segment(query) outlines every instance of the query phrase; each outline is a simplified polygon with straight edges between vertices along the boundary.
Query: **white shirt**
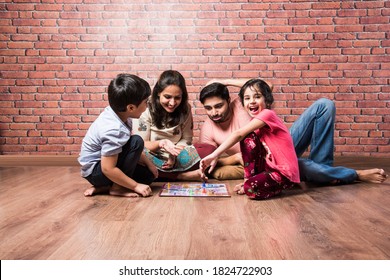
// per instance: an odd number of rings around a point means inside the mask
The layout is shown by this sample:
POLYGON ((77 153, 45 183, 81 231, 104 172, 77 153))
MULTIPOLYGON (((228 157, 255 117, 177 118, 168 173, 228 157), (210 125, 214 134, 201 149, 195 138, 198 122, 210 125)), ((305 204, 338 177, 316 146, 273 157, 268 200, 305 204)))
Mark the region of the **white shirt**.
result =
POLYGON ((104 110, 91 125, 86 134, 82 142, 81 151, 78 160, 81 166, 81 173, 82 177, 86 177, 91 174, 96 163, 100 161, 102 156, 110 156, 118 154, 122 152, 122 148, 130 139, 132 127, 132 119, 129 118, 126 125, 113 110, 109 105, 104 110))

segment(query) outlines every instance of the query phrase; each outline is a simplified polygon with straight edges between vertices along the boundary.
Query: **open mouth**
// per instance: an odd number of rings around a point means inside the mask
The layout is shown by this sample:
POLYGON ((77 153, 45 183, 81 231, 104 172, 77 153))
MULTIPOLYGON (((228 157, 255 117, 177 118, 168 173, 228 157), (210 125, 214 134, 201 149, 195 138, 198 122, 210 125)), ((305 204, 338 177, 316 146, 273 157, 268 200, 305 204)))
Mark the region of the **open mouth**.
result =
POLYGON ((255 106, 257 107, 249 107, 249 111, 252 113, 254 113, 258 112, 259 107, 255 106))

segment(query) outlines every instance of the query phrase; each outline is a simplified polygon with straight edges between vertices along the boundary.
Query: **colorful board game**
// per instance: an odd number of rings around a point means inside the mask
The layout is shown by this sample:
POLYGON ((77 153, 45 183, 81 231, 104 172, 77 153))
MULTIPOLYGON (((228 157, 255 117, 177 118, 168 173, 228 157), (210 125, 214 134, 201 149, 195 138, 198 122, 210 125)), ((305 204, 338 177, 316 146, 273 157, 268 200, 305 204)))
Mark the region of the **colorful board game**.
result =
POLYGON ((170 196, 185 197, 231 197, 227 189, 225 184, 221 184, 219 183, 215 184, 211 183, 180 183, 177 182, 173 183, 168 183, 164 184, 159 196, 172 197, 170 196))

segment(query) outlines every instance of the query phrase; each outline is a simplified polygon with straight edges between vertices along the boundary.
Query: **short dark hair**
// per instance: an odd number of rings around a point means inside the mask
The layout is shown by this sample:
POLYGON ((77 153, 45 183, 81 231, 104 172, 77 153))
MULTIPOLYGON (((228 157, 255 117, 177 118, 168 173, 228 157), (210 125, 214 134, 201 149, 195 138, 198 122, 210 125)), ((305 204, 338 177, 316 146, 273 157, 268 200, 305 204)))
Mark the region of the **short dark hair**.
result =
POLYGON ((257 78, 249 80, 241 87, 239 94, 242 104, 245 91, 249 88, 261 93, 264 97, 267 110, 268 109, 270 109, 272 104, 274 100, 271 87, 264 81, 260 79, 257 78))
POLYGON ((169 128, 175 126, 184 121, 189 113, 188 96, 185 80, 181 73, 175 70, 165 70, 160 76, 156 84, 153 89, 152 94, 151 100, 149 104, 149 109, 152 117, 152 121, 155 126, 159 129, 165 128, 169 128), (182 93, 182 97, 180 105, 172 113, 168 113, 161 105, 159 99, 159 94, 164 91, 167 87, 173 85, 179 87, 182 93))
POLYGON ((203 104, 206 98, 213 97, 219 97, 223 99, 228 101, 230 100, 229 91, 226 85, 219 83, 216 82, 208 85, 201 90, 199 98, 200 102, 203 104))
POLYGON ((125 112, 128 105, 131 104, 138 106, 146 99, 151 95, 151 91, 150 86, 145 80, 135 75, 129 74, 119 74, 116 78, 111 81, 108 87, 108 100, 111 108, 116 112, 125 112))

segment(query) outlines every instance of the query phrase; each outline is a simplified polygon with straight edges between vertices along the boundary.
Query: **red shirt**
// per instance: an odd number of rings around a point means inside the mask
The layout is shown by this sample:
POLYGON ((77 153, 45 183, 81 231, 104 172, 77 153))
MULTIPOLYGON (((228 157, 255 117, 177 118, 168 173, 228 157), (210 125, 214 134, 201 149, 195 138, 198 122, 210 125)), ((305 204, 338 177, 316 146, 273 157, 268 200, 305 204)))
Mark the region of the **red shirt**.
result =
POLYGON ((263 144, 268 152, 266 159, 268 165, 273 169, 278 171, 292 182, 299 183, 300 181, 298 162, 292 138, 287 128, 282 121, 273 110, 265 109, 258 114, 253 118, 261 120, 267 124, 256 132, 258 135, 260 140, 263 144))

